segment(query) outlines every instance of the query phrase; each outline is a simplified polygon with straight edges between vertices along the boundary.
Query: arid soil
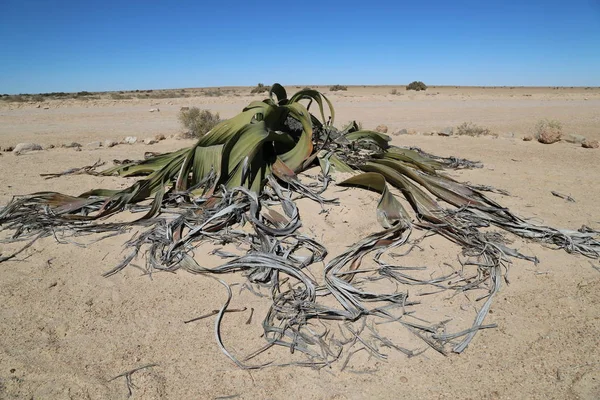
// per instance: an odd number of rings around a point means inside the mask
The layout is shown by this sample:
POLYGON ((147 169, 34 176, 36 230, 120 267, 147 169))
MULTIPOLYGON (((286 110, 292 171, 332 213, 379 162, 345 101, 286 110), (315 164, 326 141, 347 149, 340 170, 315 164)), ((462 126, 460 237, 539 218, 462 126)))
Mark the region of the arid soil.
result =
MULTIPOLYGON (((600 399, 600 262, 515 238, 511 246, 540 259, 539 265, 515 260, 486 321, 499 327, 479 332, 465 353, 442 355, 431 349, 412 359, 392 349, 384 349, 388 360, 371 359, 365 352, 356 353, 342 371, 342 361, 320 370, 294 366, 242 371, 220 352, 214 338, 214 318, 183 324, 187 320, 219 308, 227 296, 223 287, 212 279, 183 272, 146 274, 132 266, 107 279, 100 276, 123 259, 123 244, 132 234, 128 233, 91 244, 93 237, 72 238, 77 243, 61 243, 49 238, 38 241, 15 259, 0 264, 0 398, 69 399, 124 399, 129 396, 125 377, 112 378, 135 368, 155 364, 132 374, 132 397, 138 399, 256 398, 359 399, 367 398, 456 399, 600 399)), ((395 145, 419 147, 431 153, 483 161, 484 168, 449 172, 455 179, 507 189, 511 196, 489 196, 532 222, 574 230, 584 225, 600 230, 599 182, 600 149, 584 149, 578 144, 561 142, 550 145, 521 141, 543 117, 561 121, 564 133, 600 140, 600 89, 571 88, 430 88, 426 93, 407 92, 398 86, 398 94, 390 94, 392 87, 350 87, 348 91, 331 93, 323 88, 336 107, 336 126, 357 119, 366 129, 386 124, 395 145), (428 135, 432 132, 459 125, 467 121, 490 129, 494 135, 479 137, 428 135), (569 202, 552 195, 551 190, 571 196, 576 202, 569 202), (395 135, 402 128, 419 132, 412 135, 395 135)), ((39 174, 88 165, 100 159, 111 165, 113 159, 142 159, 145 151, 169 152, 194 143, 170 137, 183 131, 176 117, 181 106, 196 106, 220 112, 223 118, 231 117, 259 95, 249 95, 249 88, 232 88, 225 96, 118 100, 104 96, 93 100, 56 100, 33 103, 0 103, 0 148, 27 141, 57 148, 17 156, 6 151, 0 154, 0 204, 4 205, 15 195, 48 190, 77 194, 93 188, 123 188, 133 180, 82 175, 46 180, 39 174), (88 142, 136 136, 141 140, 161 133, 168 138, 154 145, 137 144, 103 148, 87 147, 88 142), (83 144, 81 152, 59 146, 73 141, 83 144)), ((319 214, 320 206, 305 200, 299 202, 304 232, 323 242, 334 256, 356 240, 378 230, 375 213, 378 195, 356 189, 342 191, 333 185, 324 195, 341 199, 339 206, 327 205, 328 214, 319 214)), ((249 307, 246 312, 227 314, 222 331, 226 346, 237 355, 248 354, 263 345, 261 322, 269 304, 268 300, 235 289, 231 308, 249 307), (247 323, 250 307, 255 309, 251 325, 247 323)), ((416 288, 409 293, 420 301, 419 316, 453 320, 451 328, 469 327, 480 304, 470 295, 419 296, 425 289, 416 288)), ((447 264, 457 267, 457 247, 442 238, 426 239, 422 251, 403 261, 411 265, 429 265, 434 276, 442 273, 447 264)), ((412 349, 428 347, 402 329, 381 328, 398 344, 412 349)), ((264 359, 287 361, 299 359, 282 349, 269 351, 264 359)), ((1 244, 0 252, 6 256, 23 244, 1 244)), ((198 250, 195 257, 208 264, 217 262, 198 250)))

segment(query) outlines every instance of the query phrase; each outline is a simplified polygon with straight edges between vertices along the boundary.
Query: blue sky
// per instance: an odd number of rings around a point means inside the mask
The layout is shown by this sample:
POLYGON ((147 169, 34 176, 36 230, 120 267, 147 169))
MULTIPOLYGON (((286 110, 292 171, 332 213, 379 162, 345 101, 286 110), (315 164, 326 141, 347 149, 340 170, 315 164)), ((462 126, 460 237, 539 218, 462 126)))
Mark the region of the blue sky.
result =
POLYGON ((0 93, 32 93, 58 91, 149 89, 212 86, 254 85, 259 82, 293 84, 400 84, 419 79, 430 85, 487 85, 600 86, 600 0, 445 1, 276 1, 174 1, 0 0, 0 93))

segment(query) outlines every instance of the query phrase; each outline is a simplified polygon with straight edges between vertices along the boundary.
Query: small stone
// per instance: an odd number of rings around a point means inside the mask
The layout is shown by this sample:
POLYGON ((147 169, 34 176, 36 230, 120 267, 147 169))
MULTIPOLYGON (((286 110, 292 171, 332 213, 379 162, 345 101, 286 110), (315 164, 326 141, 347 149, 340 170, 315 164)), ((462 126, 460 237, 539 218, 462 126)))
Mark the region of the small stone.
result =
POLYGON ((51 144, 44 146, 44 149, 47 150, 54 149, 55 147, 55 145, 51 144))
POLYGON ((404 376, 401 376, 399 379, 400 382, 403 383, 408 383, 408 378, 404 376))
POLYGON ((570 135, 566 135, 563 140, 564 140, 569 143, 578 144, 583 144, 586 140, 585 136, 573 134, 568 134, 570 135))
POLYGON ((588 148, 590 149, 595 148, 599 148, 600 146, 600 144, 598 140, 587 140, 583 141, 582 146, 584 148, 588 148))
POLYGON ((43 109, 45 110, 47 110, 51 107, 47 106, 44 106, 43 109))
POLYGON ((523 140, 524 141, 532 141, 533 139, 534 138, 530 135, 528 135, 524 137, 523 140))
POLYGON ((124 138, 124 143, 129 144, 135 144, 137 141, 137 137, 129 136, 124 138))
POLYGON ((545 144, 552 144, 557 142, 560 141, 562 135, 559 131, 555 130, 545 130, 540 133, 538 137, 538 142, 545 144))
POLYGON ((160 112, 160 109, 158 108, 153 108, 148 111, 150 112, 160 112))
POLYGON ((388 127, 386 125, 380 124, 382 125, 378 125, 375 129, 376 132, 383 133, 387 133, 388 131, 388 127))
POLYGON ((91 148, 98 148, 102 147, 102 142, 98 141, 94 141, 87 144, 86 147, 91 148))
POLYGON ((43 150, 42 146, 38 144, 34 143, 20 143, 16 145, 12 151, 17 155, 19 155, 25 152, 32 151, 43 150))
POLYGON ((151 138, 147 138, 143 140, 144 144, 148 145, 152 145, 158 142, 155 139, 151 138))
POLYGON ((406 135, 408 134, 408 130, 406 129, 401 129, 401 130, 395 133, 395 135, 406 135))
POLYGON ((75 147, 74 150, 80 152, 82 151, 81 147, 75 147))
POLYGON ((453 135, 453 131, 454 131, 453 127, 447 127, 438 132, 439 137, 440 136, 449 136, 453 135))
POLYGON ((155 135, 154 139, 157 141, 161 141, 166 139, 166 136, 163 134, 159 134, 155 135))
POLYGON ((71 143, 66 143, 60 146, 63 148, 80 148, 81 146, 82 145, 76 142, 69 142, 71 143))
POLYGON ((119 144, 117 142, 113 140, 108 139, 104 141, 103 146, 109 148, 113 147, 119 144))
POLYGON ((156 152, 149 152, 149 151, 144 153, 144 159, 148 159, 154 157, 155 157, 161 154, 162 153, 156 152))
POLYGON ((37 104, 36 108, 39 108, 37 109, 41 108, 41 104, 37 104))

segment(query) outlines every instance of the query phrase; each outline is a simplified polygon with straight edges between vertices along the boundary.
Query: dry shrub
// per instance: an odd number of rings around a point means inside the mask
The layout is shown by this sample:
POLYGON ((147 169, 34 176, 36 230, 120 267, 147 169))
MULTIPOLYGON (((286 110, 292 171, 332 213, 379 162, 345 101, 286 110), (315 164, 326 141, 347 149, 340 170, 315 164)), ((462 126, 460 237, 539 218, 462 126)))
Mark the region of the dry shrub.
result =
POLYGON ((187 131, 184 137, 191 138, 199 138, 203 136, 218 124, 221 120, 218 113, 213 113, 208 110, 202 110, 196 107, 193 107, 181 110, 178 117, 180 121, 187 131))
POLYGON ((456 131, 456 135, 460 135, 471 136, 475 137, 476 136, 483 136, 490 135, 491 131, 487 128, 479 126, 471 122, 465 122, 457 127, 456 131))

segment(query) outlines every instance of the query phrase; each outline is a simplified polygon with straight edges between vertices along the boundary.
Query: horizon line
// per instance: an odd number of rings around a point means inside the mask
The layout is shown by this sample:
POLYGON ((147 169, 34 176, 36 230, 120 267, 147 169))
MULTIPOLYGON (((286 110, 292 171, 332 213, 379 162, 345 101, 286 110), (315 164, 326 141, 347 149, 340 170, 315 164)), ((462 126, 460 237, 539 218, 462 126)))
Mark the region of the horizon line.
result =
MULTIPOLYGON (((85 92, 95 94, 119 92, 130 92, 154 90, 158 91, 177 90, 212 89, 216 89, 225 88, 229 89, 236 88, 253 88, 257 85, 217 85, 213 86, 181 87, 132 89, 99 90, 91 91, 86 90, 72 91, 63 91, 19 93, 1 93, 0 97, 52 94, 62 93, 69 94, 73 94, 85 92)), ((563 85, 473 85, 435 84, 426 86, 429 88, 509 88, 521 88, 542 89, 546 88, 569 89, 600 89, 600 86, 586 85, 573 85, 571 86, 563 85)), ((363 87, 364 88, 407 86, 407 84, 346 84, 342 85, 351 88, 363 87)), ((281 84, 285 87, 328 87, 340 84, 281 84)))

